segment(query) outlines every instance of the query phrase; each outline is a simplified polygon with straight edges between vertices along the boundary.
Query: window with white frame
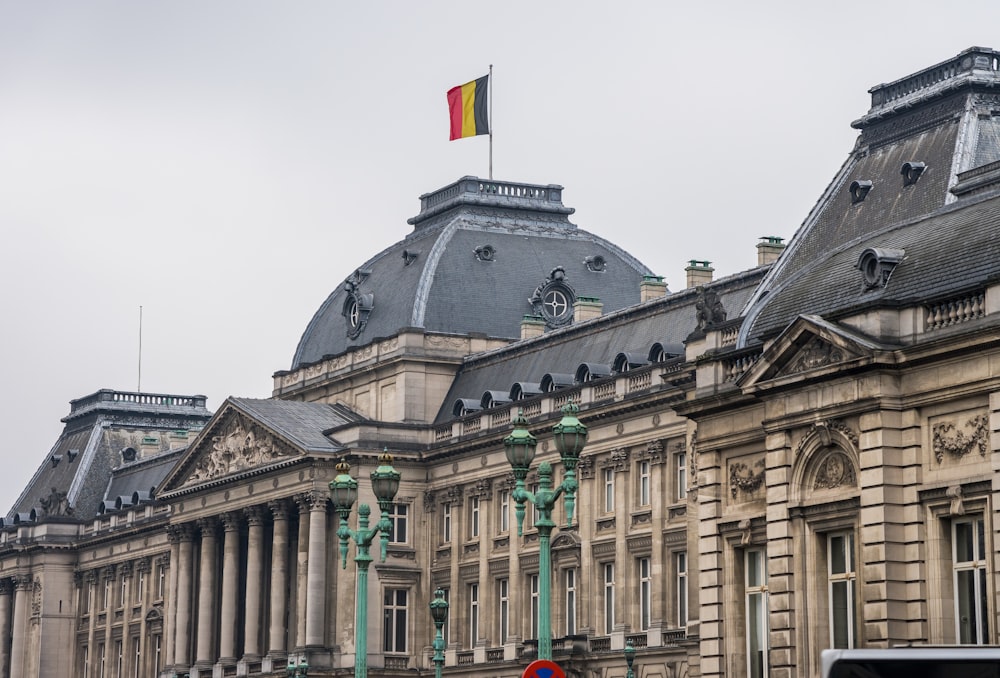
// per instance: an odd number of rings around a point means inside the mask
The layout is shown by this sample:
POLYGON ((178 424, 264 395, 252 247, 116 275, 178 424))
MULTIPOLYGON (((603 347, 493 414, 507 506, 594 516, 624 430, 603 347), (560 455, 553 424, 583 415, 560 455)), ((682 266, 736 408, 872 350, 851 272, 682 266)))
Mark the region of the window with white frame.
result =
POLYGON ((389 533, 389 542, 393 543, 404 544, 408 542, 408 511, 409 505, 404 503, 393 503, 388 516, 391 525, 389 533))
POLYGON ((639 461, 638 468, 638 502, 639 506, 650 506, 650 473, 651 465, 648 460, 639 461))
POLYGON ((747 672, 748 678, 767 678, 768 672, 767 654, 768 650, 767 586, 766 558, 763 549, 746 549, 744 553, 744 581, 746 624, 747 672))
POLYGON ((640 616, 639 621, 639 628, 643 631, 648 630, 650 625, 651 595, 651 571, 650 558, 644 557, 638 559, 637 567, 638 571, 639 590, 638 591, 640 616))
POLYGON ((469 647, 474 649, 479 637, 479 586, 477 582, 476 584, 470 584, 468 588, 469 600, 469 647))
POLYGON ((389 653, 405 653, 407 649, 407 625, 408 591, 404 589, 386 589, 384 595, 384 602, 383 613, 384 617, 383 632, 383 651, 389 653))
MULTIPOLYGON (((524 527, 526 529, 534 529, 539 516, 538 515, 536 507, 534 503, 529 501, 527 507, 527 513, 526 517, 527 523, 524 527)), ((529 489, 532 495, 537 495, 540 488, 539 483, 535 482, 530 485, 529 489)))
POLYGON ((530 605, 530 638, 538 638, 539 624, 539 609, 540 582, 538 574, 530 574, 529 579, 530 605))
POLYGON ((89 646, 84 645, 81 650, 81 658, 82 674, 83 678, 90 678, 89 650, 89 646))
POLYGON ((166 578, 166 566, 160 561, 156 566, 156 573, 157 599, 163 599, 165 594, 166 578))
POLYGON ((509 531, 510 518, 510 491, 506 489, 500 491, 499 500, 499 533, 505 533, 509 531))
POLYGON ((102 596, 101 610, 107 610, 111 602, 112 588, 112 581, 111 577, 104 577, 104 584, 102 596))
POLYGON ((153 675, 158 676, 162 667, 162 634, 156 634, 152 637, 153 655, 153 675))
POLYGON ((120 577, 117 606, 122 607, 128 602, 128 578, 124 572, 123 572, 120 577))
POLYGON ((687 476, 687 455, 685 451, 680 451, 675 454, 676 480, 677 485, 675 494, 678 501, 686 498, 688 481, 687 476))
POLYGON ((452 504, 444 504, 442 508, 441 543, 448 543, 451 541, 452 523, 452 504))
POLYGON ((615 473, 613 468, 606 468, 603 472, 603 480, 604 490, 603 494, 604 500, 604 513, 612 513, 615 509, 615 496, 614 477, 615 473))
POLYGON ((124 659, 123 644, 123 640, 116 640, 114 650, 115 671, 114 676, 116 678, 124 678, 123 669, 124 659))
POLYGON ((475 538, 479 537, 480 529, 480 497, 471 497, 469 504, 470 509, 469 518, 469 535, 471 538, 475 538))
POLYGON ((838 649, 855 647, 856 629, 856 579, 853 532, 840 532, 827 535, 828 582, 830 637, 831 648, 838 649))
POLYGON ((134 605, 140 604, 142 601, 145 587, 146 573, 144 567, 138 570, 136 578, 136 584, 133 590, 133 597, 132 601, 134 605))
POLYGON ((565 597, 566 605, 565 609, 566 619, 566 635, 575 635, 577 631, 576 626, 576 614, 577 594, 576 573, 576 569, 564 569, 566 599, 565 597))
POLYGON ((677 619, 677 626, 686 628, 688 620, 688 586, 687 555, 687 551, 681 551, 674 554, 675 562, 675 574, 676 580, 675 584, 677 597, 676 601, 677 619))
POLYGON ((132 678, 140 678, 141 674, 140 668, 141 662, 140 642, 138 637, 133 637, 132 642, 132 678))
POLYGON ((615 621, 615 575, 613 563, 606 563, 602 566, 604 609, 604 633, 609 636, 614 629, 615 621))
POLYGON ((983 516, 974 516, 967 519, 952 521, 952 547, 954 578, 954 596, 956 627, 956 638, 960 644, 984 644, 989 642, 988 619, 985 534, 983 516))
MULTIPOLYGON (((450 624, 446 616, 445 622, 442 628, 442 637, 447 645, 450 641, 450 624)), ((450 590, 446 587, 439 587, 443 592, 443 598, 445 601, 450 603, 450 590)))
POLYGON ((106 678, 106 648, 104 643, 100 643, 98 647, 98 678, 106 678))
POLYGON ((498 580, 498 599, 499 629, 500 643, 504 644, 507 642, 509 633, 509 581, 506 577, 498 580))

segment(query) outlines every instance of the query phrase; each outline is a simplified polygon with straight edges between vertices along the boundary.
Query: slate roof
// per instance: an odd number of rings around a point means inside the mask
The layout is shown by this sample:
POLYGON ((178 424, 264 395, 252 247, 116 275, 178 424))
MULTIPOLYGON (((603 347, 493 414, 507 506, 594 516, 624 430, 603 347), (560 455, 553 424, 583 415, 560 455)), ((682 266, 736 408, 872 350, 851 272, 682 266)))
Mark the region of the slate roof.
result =
MULTIPOLYGON (((436 418, 436 424, 453 419, 453 404, 460 398, 479 400, 487 389, 508 392, 516 382, 538 383, 546 373, 575 374, 580 363, 612 365, 618 353, 627 352, 648 355, 651 347, 656 343, 680 346, 697 327, 695 304, 697 293, 695 289, 688 289, 669 296, 624 309, 571 327, 551 332, 540 337, 470 357, 463 364, 436 418)), ((705 286, 716 291, 730 318, 743 306, 767 270, 766 266, 715 281, 705 286)))
POLYGON ((621 248, 568 222, 573 209, 562 206, 561 187, 485 181, 467 176, 452 185, 422 197, 422 212, 409 221, 416 227, 408 237, 376 255, 359 267, 360 275, 348 279, 357 284, 357 293, 372 295, 373 307, 363 331, 355 338, 349 337, 349 323, 343 312, 350 295, 344 284, 338 285, 315 314, 301 338, 292 363, 292 370, 411 327, 439 332, 463 334, 474 333, 514 340, 520 336, 520 321, 533 310, 528 298, 556 267, 565 267, 566 282, 578 296, 597 297, 608 312, 638 303, 641 279, 652 272, 621 248), (603 257, 605 270, 591 271, 585 261, 588 257, 603 257), (476 249, 491 246, 494 256, 477 256, 476 249))
POLYGON ((360 421, 359 417, 349 415, 345 409, 334 405, 281 400, 237 398, 229 398, 228 401, 263 425, 269 428, 300 448, 312 452, 338 452, 345 449, 333 440, 323 435, 323 432, 355 421, 360 421))
POLYGON ((949 297, 1000 279, 1000 246, 996 243, 1000 229, 1000 191, 989 194, 943 208, 933 215, 902 224, 891 226, 851 241, 817 258, 813 266, 802 270, 769 295, 768 302, 754 321, 753 332, 762 335, 769 335, 779 331, 806 309, 811 313, 826 316, 872 305, 896 305, 909 306, 949 297), (861 272, 856 268, 861 252, 870 247, 904 249, 905 256, 892 272, 886 287, 866 290, 861 272))
MULTIPOLYGON (((858 262, 832 257, 863 242, 880 247, 893 247, 884 237, 876 242, 874 235, 948 211, 956 198, 950 191, 961 172, 1000 160, 1000 120, 993 120, 992 111, 1000 105, 1000 97, 993 93, 1000 84, 1000 72, 995 67, 1000 53, 973 47, 952 59, 896 81, 872 88, 872 106, 867 115, 852 124, 861 130, 857 145, 744 310, 746 318, 740 333, 740 346, 773 335, 799 313, 827 313, 859 303, 860 273, 847 270, 858 262), (904 163, 922 162, 927 166, 915 184, 905 185, 901 171, 904 163), (855 181, 872 181, 873 187, 863 201, 854 203, 849 186, 855 181), (825 285, 841 285, 838 289, 803 287, 802 279, 825 285)), ((951 272, 927 273, 927 265, 921 265, 924 283, 908 286, 932 297, 951 289, 951 272), (936 275, 942 279, 943 288, 928 284, 936 275)), ((934 240, 931 248, 953 248, 949 234, 942 231, 925 233, 934 240)), ((910 244, 907 260, 893 275, 893 279, 914 268, 915 243, 910 244)))

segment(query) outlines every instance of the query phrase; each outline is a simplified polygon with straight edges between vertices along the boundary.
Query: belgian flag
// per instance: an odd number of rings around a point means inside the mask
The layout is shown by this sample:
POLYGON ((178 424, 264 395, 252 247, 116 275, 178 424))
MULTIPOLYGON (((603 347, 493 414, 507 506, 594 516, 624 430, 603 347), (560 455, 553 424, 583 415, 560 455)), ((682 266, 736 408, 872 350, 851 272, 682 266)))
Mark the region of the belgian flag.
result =
POLYGON ((489 74, 468 83, 451 88, 447 94, 450 117, 450 141, 472 136, 490 134, 487 104, 487 94, 489 74))

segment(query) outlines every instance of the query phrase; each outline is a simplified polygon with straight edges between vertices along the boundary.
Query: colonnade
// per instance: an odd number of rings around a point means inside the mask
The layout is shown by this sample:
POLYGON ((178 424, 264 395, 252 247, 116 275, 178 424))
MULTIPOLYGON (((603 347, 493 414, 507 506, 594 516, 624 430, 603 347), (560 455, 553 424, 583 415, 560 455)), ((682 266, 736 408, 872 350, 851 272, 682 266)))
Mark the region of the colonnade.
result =
POLYGON ((252 663, 265 660, 277 667, 292 652, 326 650, 333 631, 327 629, 327 608, 329 596, 327 584, 328 496, 318 491, 294 496, 291 500, 278 500, 169 526, 172 563, 169 580, 169 598, 172 604, 167 617, 167 665, 179 670, 193 668, 203 672, 216 665, 231 666, 240 661, 252 663))

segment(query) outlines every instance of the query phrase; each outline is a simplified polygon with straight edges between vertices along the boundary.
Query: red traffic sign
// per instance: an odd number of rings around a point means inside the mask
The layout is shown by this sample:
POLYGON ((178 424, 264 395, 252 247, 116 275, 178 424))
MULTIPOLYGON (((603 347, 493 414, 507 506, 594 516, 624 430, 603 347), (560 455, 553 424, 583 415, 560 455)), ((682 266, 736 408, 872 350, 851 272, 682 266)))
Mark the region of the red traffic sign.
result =
POLYGON ((550 660, 540 659, 531 662, 525 669, 522 674, 522 678, 567 678, 564 670, 557 664, 550 660))

